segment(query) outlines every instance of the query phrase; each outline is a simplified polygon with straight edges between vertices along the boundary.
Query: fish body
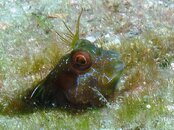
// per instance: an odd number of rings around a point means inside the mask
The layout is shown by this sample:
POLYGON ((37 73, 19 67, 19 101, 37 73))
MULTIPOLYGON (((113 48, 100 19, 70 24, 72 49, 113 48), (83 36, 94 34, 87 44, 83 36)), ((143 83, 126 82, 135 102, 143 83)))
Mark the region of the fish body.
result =
POLYGON ((81 106, 101 106, 105 104, 109 98, 113 95, 118 81, 122 73, 124 67, 124 63, 122 62, 118 53, 113 51, 103 49, 96 46, 89 41, 84 39, 79 39, 76 43, 72 51, 61 58, 60 60, 53 70, 48 74, 46 78, 39 83, 32 91, 29 95, 29 102, 37 106, 81 106))

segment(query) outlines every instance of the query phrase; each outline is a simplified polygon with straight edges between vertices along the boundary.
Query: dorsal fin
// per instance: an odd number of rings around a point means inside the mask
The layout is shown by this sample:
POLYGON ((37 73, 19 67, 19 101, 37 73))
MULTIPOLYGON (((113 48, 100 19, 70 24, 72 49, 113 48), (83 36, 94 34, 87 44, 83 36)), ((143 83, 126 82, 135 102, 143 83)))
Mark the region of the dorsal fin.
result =
POLYGON ((79 39, 79 34, 80 28, 79 30, 80 26, 80 20, 83 10, 83 8, 82 8, 79 15, 77 20, 75 33, 71 44, 74 49, 75 45, 79 39))
POLYGON ((57 35, 59 35, 60 39, 64 42, 70 44, 71 47, 74 48, 76 44, 79 39, 79 34, 80 26, 79 28, 80 24, 80 20, 83 10, 82 8, 81 10, 77 20, 75 31, 75 33, 73 33, 66 23, 63 21, 64 24, 66 29, 67 29, 68 33, 64 34, 63 35, 59 33, 56 31, 57 35))

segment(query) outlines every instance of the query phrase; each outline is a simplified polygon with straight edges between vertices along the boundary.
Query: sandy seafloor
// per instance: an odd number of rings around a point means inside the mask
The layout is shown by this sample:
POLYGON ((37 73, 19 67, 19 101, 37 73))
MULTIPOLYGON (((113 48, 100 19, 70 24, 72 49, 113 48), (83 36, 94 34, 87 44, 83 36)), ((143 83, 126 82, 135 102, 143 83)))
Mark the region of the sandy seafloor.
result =
POLYGON ((174 74, 174 0, 85 0, 1 0, 0 3, 0 129, 20 130, 43 130, 48 129, 52 130, 56 129, 65 130, 89 130, 116 130, 138 130, 142 129, 147 130, 170 130, 174 129, 174 82, 173 78, 174 74), (118 96, 108 105, 102 108, 92 108, 84 112, 71 113, 67 110, 58 109, 49 109, 39 110, 29 113, 24 113, 20 112, 20 100, 24 92, 34 84, 45 77, 58 61, 62 55, 64 55, 70 47, 68 45, 61 43, 56 34, 50 30, 55 30, 61 32, 66 31, 62 21, 65 21, 70 28, 74 31, 77 18, 82 7, 84 9, 81 20, 80 31, 80 36, 89 40, 97 44, 97 39, 102 39, 104 43, 103 47, 107 49, 111 49, 115 48, 121 54, 126 66, 124 73, 118 85, 118 91, 124 90, 129 90, 118 96), (36 21, 34 14, 38 15, 40 19, 36 21))

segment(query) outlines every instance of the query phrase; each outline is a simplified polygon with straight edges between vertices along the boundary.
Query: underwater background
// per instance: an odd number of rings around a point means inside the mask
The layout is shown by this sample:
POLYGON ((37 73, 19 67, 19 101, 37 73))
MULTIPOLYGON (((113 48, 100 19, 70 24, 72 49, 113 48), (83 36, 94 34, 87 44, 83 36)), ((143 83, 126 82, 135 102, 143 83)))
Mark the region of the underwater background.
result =
POLYGON ((0 129, 9 129, 13 130, 20 129, 59 129, 63 130, 66 129, 71 130, 81 129, 86 130, 90 129, 126 130, 130 129, 135 130, 143 129, 172 130, 174 127, 174 43, 174 0, 100 0, 42 0, 1 0, 0 3, 0 129), (62 108, 42 109, 38 109, 31 112, 24 112, 25 106, 23 106, 22 99, 28 89, 34 86, 41 80, 51 71, 62 56, 67 53, 70 48, 68 44, 62 42, 56 34, 52 30, 62 33, 66 33, 66 29, 63 20, 75 32, 75 26, 79 13, 82 8, 84 10, 81 18, 80 27, 80 37, 87 39, 100 47, 100 43, 97 41, 102 41, 102 48, 119 52, 125 64, 125 69, 115 92, 115 97, 105 107, 99 108, 90 108, 86 110, 73 112, 62 108))

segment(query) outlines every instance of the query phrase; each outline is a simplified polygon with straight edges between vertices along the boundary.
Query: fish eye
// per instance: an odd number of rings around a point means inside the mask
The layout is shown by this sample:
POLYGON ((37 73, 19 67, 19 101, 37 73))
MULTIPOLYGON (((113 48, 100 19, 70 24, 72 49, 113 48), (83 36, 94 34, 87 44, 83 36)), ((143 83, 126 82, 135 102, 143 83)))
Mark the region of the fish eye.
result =
POLYGON ((92 63, 91 57, 89 53, 85 51, 74 51, 76 52, 72 52, 71 57, 71 62, 73 69, 75 69, 77 71, 85 71, 89 69, 91 67, 92 63))
POLYGON ((81 54, 80 54, 76 56, 75 59, 75 63, 79 65, 83 65, 87 64, 87 60, 85 56, 81 54))

